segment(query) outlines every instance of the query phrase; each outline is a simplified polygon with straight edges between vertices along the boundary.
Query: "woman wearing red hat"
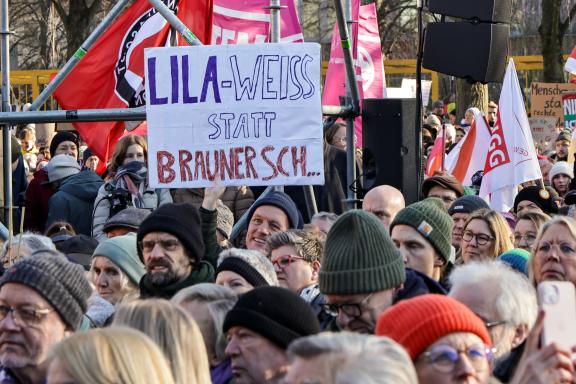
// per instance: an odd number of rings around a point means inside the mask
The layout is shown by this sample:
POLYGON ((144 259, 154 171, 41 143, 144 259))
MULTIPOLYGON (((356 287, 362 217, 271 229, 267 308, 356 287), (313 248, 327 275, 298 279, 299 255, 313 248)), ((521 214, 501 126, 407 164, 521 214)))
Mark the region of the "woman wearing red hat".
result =
POLYGON ((377 324, 376 335, 390 337, 404 347, 408 352, 414 363, 420 384, 468 383, 489 384, 491 376, 493 350, 489 334, 482 320, 464 305, 449 297, 441 295, 427 294, 403 301, 391 307, 380 316, 377 324))

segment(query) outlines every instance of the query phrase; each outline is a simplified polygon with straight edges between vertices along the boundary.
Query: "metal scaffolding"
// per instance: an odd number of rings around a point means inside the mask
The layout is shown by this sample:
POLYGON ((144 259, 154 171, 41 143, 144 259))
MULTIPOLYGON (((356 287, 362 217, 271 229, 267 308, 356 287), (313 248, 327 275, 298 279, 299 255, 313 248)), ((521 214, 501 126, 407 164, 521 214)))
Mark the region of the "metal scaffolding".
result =
MULTIPOLYGON (((108 27, 120 14, 130 0, 120 0, 90 35, 58 74, 33 102, 29 112, 11 112, 10 101, 9 33, 8 14, 8 0, 2 0, 1 42, 2 54, 2 112, 0 112, 0 123, 3 132, 4 180, 4 201, 5 217, 8 219, 13 199, 12 190, 10 151, 10 125, 21 123, 113 121, 139 121, 146 120, 145 108, 96 109, 43 111, 38 110, 72 70, 82 59, 96 41, 108 27)), ((348 144, 347 155, 347 183, 350 187, 354 182, 356 166, 354 148, 354 120, 360 113, 360 102, 352 55, 351 24, 357 21, 351 20, 351 0, 343 0, 347 3, 343 7, 342 0, 334 0, 344 57, 347 80, 347 104, 340 106, 323 106, 323 114, 342 117, 347 119, 347 140, 348 144)), ((190 45, 201 45, 198 39, 161 0, 148 0, 151 4, 190 45)), ((270 0, 271 28, 271 43, 279 42, 280 37, 280 0, 270 0)), ((346 203, 350 209, 355 208, 356 198, 356 189, 348 187, 346 203)), ((316 212, 313 190, 311 186, 304 191, 306 199, 316 212)), ((8 230, 12 233, 11 224, 8 230)), ((12 223, 9 219, 6 223, 12 223)))

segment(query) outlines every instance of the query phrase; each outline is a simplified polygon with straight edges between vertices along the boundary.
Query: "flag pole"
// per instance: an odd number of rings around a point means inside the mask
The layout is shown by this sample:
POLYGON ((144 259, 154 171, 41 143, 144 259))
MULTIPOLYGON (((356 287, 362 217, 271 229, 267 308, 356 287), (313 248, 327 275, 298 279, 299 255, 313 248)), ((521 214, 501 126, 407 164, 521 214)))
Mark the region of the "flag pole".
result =
MULTIPOLYGON (((2 111, 5 112, 11 111, 10 100, 11 89, 10 88, 10 56, 9 45, 10 33, 9 29, 8 0, 1 0, 1 48, 2 56, 1 60, 2 72, 2 111)), ((4 186, 3 190, 4 216, 4 222, 8 225, 9 239, 12 239, 13 230, 11 217, 12 195, 11 139, 10 128, 10 123, 6 122, 2 126, 3 152, 3 178, 4 186)))
POLYGON ((106 16, 82 44, 48 85, 33 102, 28 110, 34 111, 39 109, 48 99, 65 78, 82 59, 99 37, 103 34, 110 24, 118 17, 130 0, 119 0, 116 4, 106 16))

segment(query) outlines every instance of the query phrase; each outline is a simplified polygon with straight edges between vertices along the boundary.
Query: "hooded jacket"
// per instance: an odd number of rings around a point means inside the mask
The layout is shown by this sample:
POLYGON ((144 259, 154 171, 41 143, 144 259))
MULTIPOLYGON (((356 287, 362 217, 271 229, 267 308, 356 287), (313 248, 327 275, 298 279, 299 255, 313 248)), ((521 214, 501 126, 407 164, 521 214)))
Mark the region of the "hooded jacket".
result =
POLYGON ((91 235, 92 213, 93 204, 99 189, 103 182, 97 174, 90 170, 86 170, 78 173, 63 180, 57 192, 50 198, 48 206, 48 217, 46 227, 57 221, 65 221, 70 223, 74 228, 78 234, 91 235))

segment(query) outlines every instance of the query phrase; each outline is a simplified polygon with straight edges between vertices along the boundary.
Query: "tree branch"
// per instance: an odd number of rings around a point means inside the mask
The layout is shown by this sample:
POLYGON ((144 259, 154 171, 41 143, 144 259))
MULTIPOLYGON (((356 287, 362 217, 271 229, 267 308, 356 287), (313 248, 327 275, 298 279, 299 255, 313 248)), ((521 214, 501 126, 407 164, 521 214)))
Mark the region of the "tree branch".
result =
POLYGON ((574 17, 576 17, 576 4, 574 4, 570 10, 569 14, 568 15, 564 21, 560 23, 560 30, 562 34, 563 35, 564 35, 569 27, 571 22, 574 17))

